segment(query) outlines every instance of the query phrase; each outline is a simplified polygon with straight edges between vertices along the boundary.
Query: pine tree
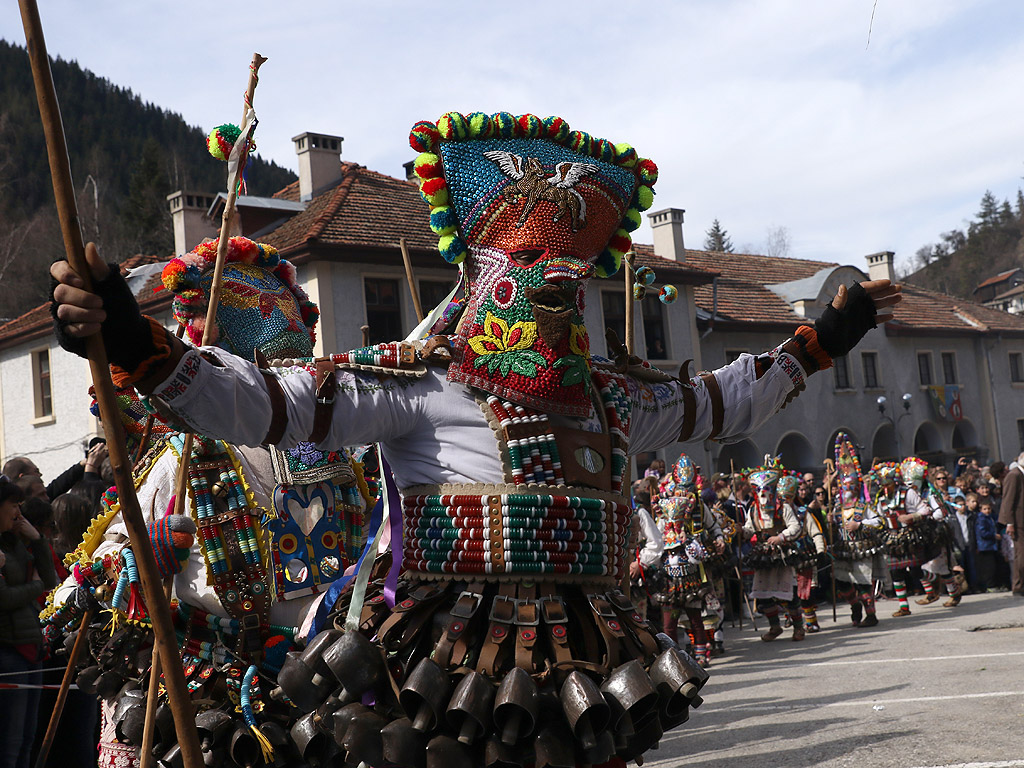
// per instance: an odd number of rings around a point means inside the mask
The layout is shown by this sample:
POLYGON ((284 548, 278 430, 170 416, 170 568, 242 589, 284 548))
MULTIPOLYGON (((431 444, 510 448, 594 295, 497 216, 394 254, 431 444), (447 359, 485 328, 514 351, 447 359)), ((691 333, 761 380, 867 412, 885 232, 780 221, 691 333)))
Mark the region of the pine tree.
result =
POLYGON ((713 222, 712 226, 707 230, 704 245, 704 250, 708 251, 723 252, 733 252, 733 245, 727 232, 721 225, 717 217, 713 222))

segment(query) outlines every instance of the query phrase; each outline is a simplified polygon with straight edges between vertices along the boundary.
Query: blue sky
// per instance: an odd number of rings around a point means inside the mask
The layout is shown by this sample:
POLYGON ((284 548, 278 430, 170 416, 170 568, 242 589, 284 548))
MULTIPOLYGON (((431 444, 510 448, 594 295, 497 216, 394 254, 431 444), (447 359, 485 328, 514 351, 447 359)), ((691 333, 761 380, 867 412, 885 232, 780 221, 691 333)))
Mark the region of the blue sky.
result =
MULTIPOLYGON (((864 265, 863 255, 884 249, 896 251, 898 266, 922 246, 972 217, 986 188, 1013 201, 1024 170, 1024 111, 1017 106, 1024 63, 1024 3, 992 0, 696 0, 669 2, 454 2, 431 4, 393 1, 284 3, 255 0, 236 6, 180 0, 172 5, 141 2, 39 0, 49 52, 71 60, 208 130, 223 121, 238 122, 250 55, 256 50, 268 57, 256 96, 259 152, 296 169, 291 136, 309 130, 344 136, 344 158, 396 176, 412 155, 406 140, 410 125, 452 109, 559 114, 576 128, 633 145, 661 167, 655 208, 684 207, 686 246, 699 248, 713 219, 719 218, 737 248, 763 251, 770 227, 787 228, 793 256, 864 265)), ((25 42, 15 2, 0 4, 0 38, 25 42)), ((646 225, 637 239, 651 241, 646 225)))

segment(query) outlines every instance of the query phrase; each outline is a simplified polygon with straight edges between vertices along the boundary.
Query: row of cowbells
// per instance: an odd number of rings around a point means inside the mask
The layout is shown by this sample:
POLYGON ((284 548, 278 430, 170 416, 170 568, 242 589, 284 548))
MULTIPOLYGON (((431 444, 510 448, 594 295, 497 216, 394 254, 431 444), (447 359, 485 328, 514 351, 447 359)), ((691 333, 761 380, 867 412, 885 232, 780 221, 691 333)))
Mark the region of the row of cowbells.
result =
POLYGON ((498 683, 474 671, 451 675, 427 657, 417 662, 394 697, 381 651, 359 633, 333 630, 319 634, 302 653, 291 652, 278 676, 279 691, 306 714, 292 726, 291 737, 305 763, 316 764, 335 745, 341 747, 349 764, 389 764, 410 768, 458 768, 474 766, 546 766, 571 768, 580 763, 601 764, 616 756, 629 761, 656 747, 664 732, 688 720, 690 707, 700 705, 699 691, 709 675, 665 635, 658 635, 660 653, 647 669, 636 659, 620 666, 604 679, 579 670, 571 671, 561 683, 539 687, 526 671, 515 667, 498 683))

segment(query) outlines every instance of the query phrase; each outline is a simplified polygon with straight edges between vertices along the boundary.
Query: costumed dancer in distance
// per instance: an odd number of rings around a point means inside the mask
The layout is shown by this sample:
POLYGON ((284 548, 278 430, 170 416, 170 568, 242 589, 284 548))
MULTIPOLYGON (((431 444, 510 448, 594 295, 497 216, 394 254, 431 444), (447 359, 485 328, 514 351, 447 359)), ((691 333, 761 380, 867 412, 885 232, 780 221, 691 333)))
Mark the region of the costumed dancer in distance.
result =
POLYGON ((795 597, 796 575, 792 563, 797 555, 793 544, 800 538, 803 530, 793 505, 781 498, 777 492, 777 485, 785 470, 777 461, 766 455, 764 465, 744 471, 754 490, 753 504, 749 511, 743 531, 755 544, 746 557, 746 564, 755 571, 750 597, 757 599, 770 625, 762 640, 768 642, 777 638, 783 631, 780 620, 780 609, 785 605, 793 626, 792 640, 801 641, 805 638, 799 599, 795 597))
POLYGON ((673 467, 670 480, 666 483, 659 506, 660 512, 657 522, 665 540, 665 567, 667 582, 665 590, 655 597, 662 606, 662 627, 665 634, 675 639, 681 613, 686 614, 692 639, 693 655, 706 668, 710 663, 712 637, 706 631, 703 614, 706 599, 715 594, 710 571, 711 560, 725 553, 726 547, 718 519, 704 504, 699 494, 700 486, 693 461, 683 453, 673 467))
POLYGON ((821 631, 816 612, 816 604, 812 597, 812 591, 817 584, 817 565, 820 557, 826 553, 826 543, 820 522, 814 514, 804 507, 795 504, 799 483, 799 473, 785 473, 777 482, 777 492, 783 504, 788 504, 793 508, 801 524, 803 545, 799 547, 802 557, 795 567, 797 596, 803 617, 804 631, 813 633, 821 631))
MULTIPOLYGON (((881 497, 877 505, 885 513, 887 528, 887 546, 889 554, 889 565, 895 593, 899 602, 899 609, 892 616, 897 617, 910 615, 908 592, 910 570, 934 558, 938 549, 942 544, 937 524, 933 517, 933 513, 924 496, 927 483, 927 463, 916 457, 908 457, 900 463, 898 472, 881 469, 879 475, 882 488, 881 497), (888 490, 897 478, 902 484, 897 492, 888 490)), ((922 579, 927 594, 929 587, 934 593, 934 585, 922 579)))
MULTIPOLYGON (((151 542, 165 578, 173 578, 183 659, 192 693, 215 703, 198 715, 207 753, 228 752, 237 762, 262 753, 257 742, 269 732, 280 759, 298 761, 301 754, 266 728, 267 721, 288 727, 295 718, 289 705, 269 700, 272 680, 315 598, 354 560, 362 545, 362 505, 354 470, 345 453, 321 451, 307 442, 288 450, 238 447, 197 435, 190 456, 182 458, 183 435, 156 418, 135 474, 141 507, 148 512, 151 542), (170 515, 181 461, 188 464, 188 498, 183 515, 170 515), (235 726, 225 709, 225 686, 250 704, 235 726)), ((94 648, 84 686, 98 687, 106 696, 100 746, 101 765, 136 765, 144 700, 120 690, 126 681, 141 675, 149 658, 134 653, 148 646, 148 621, 141 601, 130 599, 139 589, 132 579, 133 556, 113 490, 105 497, 105 514, 95 521, 74 556, 74 573, 57 592, 47 616, 51 642, 75 627, 70 620, 83 598, 75 592, 110 581, 115 631, 93 633, 110 641, 94 648)), ((311 359, 317 309, 295 281, 294 268, 272 248, 237 236, 229 242, 213 344, 253 362, 257 357, 311 359)), ((170 262, 163 270, 163 286, 174 293, 173 314, 194 344, 202 338, 217 242, 209 242, 170 262)), ((145 406, 130 389, 121 391, 122 417, 133 443, 144 439, 145 406)), ((158 757, 173 747, 173 735, 163 732, 158 757)), ((166 414, 174 429, 185 428, 173 414, 166 414)), ((108 621, 97 616, 97 628, 108 621)))
POLYGON ((922 575, 922 586, 925 591, 925 596, 914 601, 920 605, 928 605, 940 599, 939 581, 944 586, 948 597, 943 603, 943 607, 953 608, 959 605, 962 599, 962 587, 952 570, 951 564, 953 560, 951 551, 952 537, 949 525, 958 525, 954 511, 948 507, 942 493, 928 481, 927 472, 923 480, 922 492, 926 511, 922 513, 928 516, 935 522, 936 538, 933 556, 921 565, 922 575))
POLYGON ((346 700, 344 728, 334 732, 352 760, 431 766, 458 759, 474 764, 617 764, 641 755, 684 720, 707 673, 638 615, 617 586, 624 574, 630 509, 621 487, 628 455, 679 442, 740 438, 755 430, 804 388, 806 377, 847 352, 902 296, 887 280, 844 287, 822 317, 767 354, 743 356, 724 368, 684 381, 658 371, 612 344, 612 362, 592 358, 583 317, 587 280, 616 272, 652 195, 657 168, 632 150, 570 129, 560 118, 450 113, 414 127, 415 168, 443 256, 463 265, 466 293, 436 313, 426 342, 386 344, 334 356, 293 375, 259 367, 216 348, 192 351, 155 329, 98 263, 96 294, 86 294, 66 267, 55 266, 60 336, 102 332, 111 358, 137 385, 202 432, 243 444, 270 443, 286 447, 307 439, 325 448, 379 441, 395 478, 388 499, 403 506, 401 535, 393 536, 393 570, 385 579, 351 582, 301 656, 290 656, 277 680, 292 702, 310 713, 337 691, 346 700), (460 741, 446 734, 443 723, 459 721, 460 741), (101 305, 120 319, 111 324, 101 305))
POLYGON ((836 471, 838 475, 838 493, 828 517, 833 533, 830 551, 833 561, 833 576, 836 580, 837 596, 851 605, 851 623, 856 627, 872 627, 878 624, 874 594, 876 582, 885 582, 886 571, 882 531, 883 521, 872 504, 868 503, 867 489, 864 482, 856 449, 846 433, 840 432, 836 437, 834 450, 836 471))

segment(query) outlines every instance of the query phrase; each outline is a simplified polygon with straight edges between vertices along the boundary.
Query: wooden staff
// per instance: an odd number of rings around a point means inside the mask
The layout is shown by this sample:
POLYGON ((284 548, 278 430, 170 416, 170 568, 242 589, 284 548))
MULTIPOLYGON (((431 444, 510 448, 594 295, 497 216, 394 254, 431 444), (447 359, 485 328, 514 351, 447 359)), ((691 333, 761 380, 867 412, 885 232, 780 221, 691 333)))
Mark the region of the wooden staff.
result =
MULTIPOLYGON (((234 173, 229 175, 227 197, 223 213, 202 341, 203 346, 209 344, 216 324, 216 314, 222 289, 224 265, 226 260, 232 224, 236 208, 238 181, 244 169, 247 149, 244 149, 234 173)), ((152 741, 154 736, 158 686, 161 666, 159 657, 154 656, 150 677, 141 759, 141 768, 149 768, 152 760, 152 741)), ((174 514, 179 515, 184 514, 187 496, 188 472, 193 444, 193 434, 189 431, 184 438, 176 480, 174 514)), ((258 70, 267 59, 255 52, 250 65, 250 74, 245 94, 242 121, 243 127, 251 107, 258 78, 258 70)), ((169 580, 165 585, 165 593, 169 601, 173 581, 169 580)), ((178 328, 179 339, 184 335, 184 325, 178 328)), ((253 130, 250 126, 249 139, 253 130)))
MULTIPOLYGON (((145 595, 152 597, 147 606, 152 622, 156 645, 167 669, 167 690, 185 768, 202 768, 203 761, 194 719, 195 712, 187 690, 168 603, 160 601, 161 578, 135 491, 125 439, 105 348, 100 333, 85 338, 93 383, 103 423, 123 517, 135 555, 145 595)), ((82 281, 86 290, 91 290, 92 278, 86 257, 64 132, 36 0, 19 0, 37 98, 44 130, 55 198, 65 249, 69 264, 82 281)), ((89 248, 95 253, 95 245, 89 244, 89 248)))
MULTIPOLYGON (((756 618, 748 596, 745 590, 742 574, 737 564, 734 568, 739 584, 739 589, 747 609, 750 617, 753 630, 757 633, 756 618)), ((736 493, 736 476, 734 464, 734 460, 730 458, 730 476, 734 499, 734 503, 738 508, 739 502, 736 493)), ((742 541, 743 529, 743 523, 739 523, 739 533, 742 541)), ((742 629, 742 608, 740 614, 739 629, 742 629)))
MULTIPOLYGON (((831 474, 834 470, 834 464, 830 459, 826 457, 823 462, 825 469, 824 480, 827 507, 826 516, 829 544, 829 548, 832 548, 834 541, 833 527, 836 523, 833 517, 833 510, 831 484, 831 474)), ((830 575, 832 602, 833 621, 837 623, 837 594, 835 578, 834 560, 830 559, 830 575)))
MULTIPOLYGON (((155 714, 158 707, 159 683, 161 675, 160 655, 153 653, 146 699, 146 713, 140 757, 141 768, 148 768, 152 765, 154 758, 153 749, 155 738, 155 714)), ((166 579, 164 583, 164 597, 166 601, 170 602, 173 585, 173 579, 166 579)))
POLYGON ((417 318, 418 323, 422 322, 425 316, 418 290, 416 284, 410 255, 407 247, 405 238, 400 238, 399 242, 409 286, 417 318))
POLYGON ((624 274, 625 280, 625 317, 624 332, 625 338, 624 342, 628 355, 632 355, 634 350, 634 320, 633 313, 634 305, 633 282, 633 261, 636 253, 631 250, 624 255, 623 260, 625 264, 624 274))
POLYGON ((78 635, 73 646, 46 732, 35 763, 36 768, 44 768, 55 737, 57 728, 70 686, 71 680, 85 644, 88 629, 94 614, 93 609, 87 609, 81 622, 78 635))

